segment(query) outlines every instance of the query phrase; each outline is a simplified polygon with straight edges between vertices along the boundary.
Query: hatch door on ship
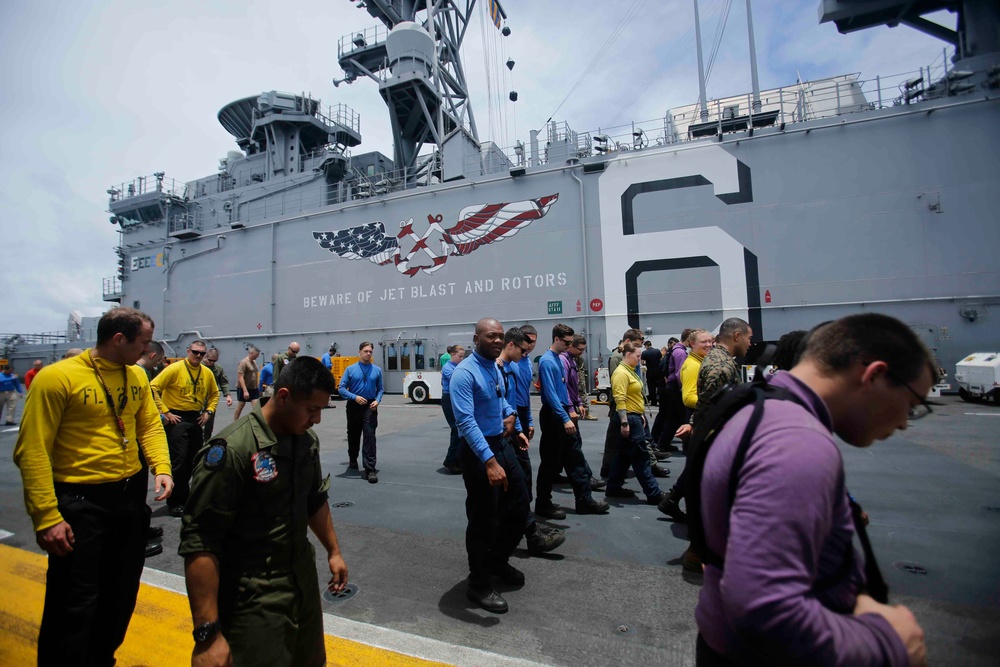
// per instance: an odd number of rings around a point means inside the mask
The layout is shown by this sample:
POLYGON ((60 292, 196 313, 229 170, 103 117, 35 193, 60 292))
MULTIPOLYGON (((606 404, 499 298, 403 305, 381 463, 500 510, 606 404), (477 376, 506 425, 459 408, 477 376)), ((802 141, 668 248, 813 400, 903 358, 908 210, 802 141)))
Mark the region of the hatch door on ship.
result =
POLYGON ((386 340, 379 343, 382 350, 382 367, 384 379, 384 385, 387 393, 400 393, 404 377, 407 372, 429 370, 433 369, 428 364, 430 356, 437 345, 432 341, 421 338, 400 338, 386 340))

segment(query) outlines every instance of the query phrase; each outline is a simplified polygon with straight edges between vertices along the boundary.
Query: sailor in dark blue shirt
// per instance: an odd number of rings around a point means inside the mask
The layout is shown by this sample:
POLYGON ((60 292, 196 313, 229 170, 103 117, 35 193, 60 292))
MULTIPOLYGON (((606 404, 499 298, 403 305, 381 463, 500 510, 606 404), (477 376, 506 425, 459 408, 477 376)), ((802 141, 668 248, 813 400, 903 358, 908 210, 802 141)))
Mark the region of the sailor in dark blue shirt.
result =
POLYGON ((384 391, 381 369, 371 363, 373 343, 365 341, 359 347, 360 361, 346 368, 339 384, 339 394, 348 401, 346 413, 349 456, 349 469, 358 469, 358 460, 359 450, 363 457, 364 472, 368 482, 373 484, 378 482, 376 471, 376 431, 378 424, 378 414, 377 409, 383 397, 384 391), (363 434, 363 448, 361 443, 363 434))
POLYGON ((510 441, 504 435, 513 436, 516 424, 516 412, 504 397, 503 377, 495 361, 504 348, 504 330, 496 319, 484 318, 477 323, 474 339, 475 350, 459 364, 451 378, 450 389, 453 411, 463 443, 460 458, 463 477, 467 492, 466 509, 468 522, 466 544, 470 572, 466 596, 486 610, 495 613, 505 613, 508 608, 507 602, 492 588, 491 575, 510 585, 523 586, 525 576, 507 562, 523 535, 528 508, 525 480, 510 441))
POLYGON ((582 451, 582 441, 578 436, 569 401, 563 364, 560 356, 573 342, 574 330, 565 324, 557 324, 553 329, 553 345, 539 360, 539 379, 541 387, 542 407, 540 413, 541 436, 539 444, 540 462, 538 472, 535 515, 555 519, 565 518, 565 512, 552 503, 552 484, 559 472, 564 469, 574 490, 576 510, 578 514, 603 514, 608 512, 609 505, 592 497, 590 470, 582 451))

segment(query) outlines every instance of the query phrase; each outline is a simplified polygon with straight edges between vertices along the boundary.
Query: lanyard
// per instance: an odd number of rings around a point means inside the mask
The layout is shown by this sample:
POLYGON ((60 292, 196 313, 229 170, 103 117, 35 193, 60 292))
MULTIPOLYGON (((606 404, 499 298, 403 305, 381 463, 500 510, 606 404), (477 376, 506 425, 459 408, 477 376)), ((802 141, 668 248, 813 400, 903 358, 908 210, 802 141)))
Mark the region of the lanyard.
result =
POLYGON ((97 377, 106 394, 110 406, 117 426, 122 436, 122 443, 123 449, 127 447, 128 441, 126 430, 122 415, 128 402, 128 392, 127 371, 125 365, 122 365, 123 394, 119 405, 117 405, 113 397, 112 393, 92 355, 92 350, 88 350, 88 356, 97 377))

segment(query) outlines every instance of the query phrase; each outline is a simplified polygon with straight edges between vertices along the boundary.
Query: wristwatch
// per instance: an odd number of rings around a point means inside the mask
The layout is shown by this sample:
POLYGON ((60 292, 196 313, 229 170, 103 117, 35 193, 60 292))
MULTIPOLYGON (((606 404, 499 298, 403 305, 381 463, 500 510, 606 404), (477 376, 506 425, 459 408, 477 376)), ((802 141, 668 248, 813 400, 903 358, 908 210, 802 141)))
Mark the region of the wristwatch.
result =
POLYGON ((193 638, 196 643, 203 643, 213 638, 219 632, 219 621, 212 621, 214 622, 205 623, 198 626, 193 630, 193 638))

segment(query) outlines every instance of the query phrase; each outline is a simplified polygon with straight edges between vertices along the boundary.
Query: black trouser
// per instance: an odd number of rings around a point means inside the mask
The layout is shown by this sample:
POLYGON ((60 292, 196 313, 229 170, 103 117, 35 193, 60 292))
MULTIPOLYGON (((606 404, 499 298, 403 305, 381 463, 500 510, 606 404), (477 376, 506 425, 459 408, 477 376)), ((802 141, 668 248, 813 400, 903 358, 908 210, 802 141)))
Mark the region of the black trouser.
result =
POLYGON ((59 511, 72 530, 75 538, 72 552, 64 556, 49 555, 44 608, 38 640, 38 663, 41 667, 73 665, 81 667, 105 667, 115 664, 114 653, 124 640, 135 605, 143 567, 149 512, 144 503, 146 492, 146 474, 141 471, 129 479, 110 484, 54 484, 59 511))
POLYGON ((171 495, 167 500, 168 507, 172 509, 185 505, 190 494, 189 482, 193 471, 193 466, 196 455, 204 445, 202 426, 197 423, 201 413, 197 411, 178 411, 170 410, 171 413, 180 417, 181 421, 176 424, 164 423, 168 442, 174 485, 171 495))
POLYGON ((376 446, 376 431, 378 424, 378 412, 367 405, 360 405, 354 401, 348 401, 346 414, 347 420, 348 453, 351 461, 356 461, 360 451, 362 455, 363 470, 368 471, 375 471, 377 455, 376 446))
POLYGON ((664 448, 671 443, 678 428, 685 423, 686 413, 679 384, 671 383, 665 386, 659 412, 656 417, 650 433, 653 440, 659 447, 664 448))
POLYGON ((208 442, 211 438, 213 434, 216 415, 214 411, 210 415, 203 428, 203 442, 208 442))
MULTIPOLYGON (((531 503, 533 499, 532 485, 533 473, 529 452, 528 450, 523 450, 516 446, 516 441, 514 447, 515 453, 525 478, 525 483, 527 492, 528 508, 528 512, 526 520, 526 535, 533 530, 532 526, 536 523, 534 513, 531 508, 531 503)), ((517 406, 516 409, 521 428, 527 437, 530 407, 526 406, 517 406)))
POLYGON ((469 585, 476 590, 491 589, 491 571, 506 564, 523 535, 528 507, 527 490, 520 464, 509 441, 499 435, 486 438, 497 463, 503 468, 507 478, 507 490, 502 486, 490 486, 485 465, 463 439, 462 453, 460 457, 463 479, 467 491, 466 510, 468 522, 466 533, 466 545, 470 572, 469 585))
POLYGON ((551 503, 553 480, 564 469, 573 489, 577 502, 591 499, 590 472, 582 451, 582 441, 577 430, 576 436, 567 434, 562 420, 548 405, 542 405, 539 418, 541 433, 539 445, 540 463, 537 478, 536 495, 539 502, 551 503))
POLYGON ((713 650, 705 641, 700 632, 696 641, 696 667, 738 667, 739 663, 734 662, 723 655, 713 650))

